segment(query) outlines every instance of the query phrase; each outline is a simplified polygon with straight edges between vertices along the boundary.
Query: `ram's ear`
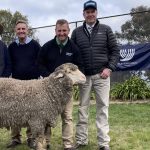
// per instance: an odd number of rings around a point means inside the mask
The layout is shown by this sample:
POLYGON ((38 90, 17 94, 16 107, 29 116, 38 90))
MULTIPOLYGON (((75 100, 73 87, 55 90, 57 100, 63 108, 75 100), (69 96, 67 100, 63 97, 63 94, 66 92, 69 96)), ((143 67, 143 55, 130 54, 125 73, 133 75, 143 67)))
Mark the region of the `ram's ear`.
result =
POLYGON ((54 76, 54 79, 62 78, 64 75, 62 72, 60 72, 54 76))

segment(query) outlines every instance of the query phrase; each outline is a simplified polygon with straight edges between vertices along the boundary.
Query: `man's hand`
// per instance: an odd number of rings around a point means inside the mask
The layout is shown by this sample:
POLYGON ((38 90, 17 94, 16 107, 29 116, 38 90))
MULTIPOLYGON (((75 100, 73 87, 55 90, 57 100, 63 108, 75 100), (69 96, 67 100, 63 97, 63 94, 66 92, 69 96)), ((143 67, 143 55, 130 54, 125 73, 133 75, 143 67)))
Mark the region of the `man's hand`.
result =
POLYGON ((110 77, 112 71, 110 70, 112 69, 106 68, 105 68, 100 75, 102 77, 100 78, 107 79, 109 77, 110 77))

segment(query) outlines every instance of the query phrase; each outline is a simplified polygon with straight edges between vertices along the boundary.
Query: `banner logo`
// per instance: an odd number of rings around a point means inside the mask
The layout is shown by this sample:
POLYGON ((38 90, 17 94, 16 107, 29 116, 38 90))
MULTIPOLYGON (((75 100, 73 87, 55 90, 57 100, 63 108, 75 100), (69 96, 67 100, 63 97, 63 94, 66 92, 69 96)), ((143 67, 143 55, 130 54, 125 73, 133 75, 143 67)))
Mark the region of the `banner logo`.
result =
POLYGON ((132 59, 135 53, 135 49, 122 49, 120 50, 120 54, 121 58, 120 61, 128 61, 132 59))

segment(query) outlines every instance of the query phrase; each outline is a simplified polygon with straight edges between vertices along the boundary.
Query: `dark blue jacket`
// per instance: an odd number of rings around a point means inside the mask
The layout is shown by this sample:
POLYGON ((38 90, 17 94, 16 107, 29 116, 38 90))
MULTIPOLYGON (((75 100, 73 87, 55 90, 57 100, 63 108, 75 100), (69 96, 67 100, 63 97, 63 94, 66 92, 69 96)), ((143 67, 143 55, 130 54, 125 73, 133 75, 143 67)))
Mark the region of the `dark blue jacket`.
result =
POLYGON ((100 22, 98 20, 97 22, 93 28, 91 35, 91 37, 89 34, 86 28, 86 24, 84 21, 83 25, 75 29, 72 34, 72 39, 79 48, 80 50, 83 63, 83 66, 85 75, 94 75, 101 72, 104 68, 108 68, 112 70, 115 70, 117 63, 119 59, 119 50, 116 39, 110 27, 106 25, 98 23, 100 22))
POLYGON ((9 77, 11 73, 11 64, 9 55, 7 47, 0 39, 0 77, 9 77))
POLYGON ((55 38, 48 42, 44 44, 39 54, 38 60, 40 67, 41 71, 41 75, 45 77, 47 76, 55 70, 55 68, 65 63, 69 63, 68 62, 76 64, 79 67, 81 62, 80 55, 78 48, 74 43, 74 42, 69 39, 68 40, 67 44, 62 48, 62 52, 60 52, 60 48, 56 41, 56 36, 55 38))
POLYGON ((22 44, 18 44, 15 42, 11 43, 8 49, 10 53, 10 56, 12 64, 12 77, 18 79, 24 80, 37 79, 40 75, 37 63, 37 59, 38 55, 39 52, 41 47, 40 46, 36 41, 32 39, 29 43, 21 45, 22 44))

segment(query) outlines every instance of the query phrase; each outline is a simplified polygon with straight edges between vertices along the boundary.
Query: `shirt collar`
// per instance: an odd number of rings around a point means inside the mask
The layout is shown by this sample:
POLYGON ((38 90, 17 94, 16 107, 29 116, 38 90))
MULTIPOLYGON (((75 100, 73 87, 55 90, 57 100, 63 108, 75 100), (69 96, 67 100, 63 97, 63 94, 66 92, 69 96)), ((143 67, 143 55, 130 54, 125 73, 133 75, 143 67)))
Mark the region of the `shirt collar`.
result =
MULTIPOLYGON (((33 38, 28 37, 27 36, 24 44, 28 44, 32 39, 33 38)), ((15 40, 15 41, 17 44, 18 46, 19 44, 23 45, 23 44, 19 42, 19 38, 17 36, 15 40)))
POLYGON ((90 25, 86 23, 86 27, 88 30, 88 27, 93 27, 92 28, 94 27, 96 23, 95 23, 91 26, 90 25))
POLYGON ((64 47, 67 43, 68 41, 68 37, 64 42, 61 43, 57 37, 56 36, 56 41, 58 45, 63 45, 64 47))

